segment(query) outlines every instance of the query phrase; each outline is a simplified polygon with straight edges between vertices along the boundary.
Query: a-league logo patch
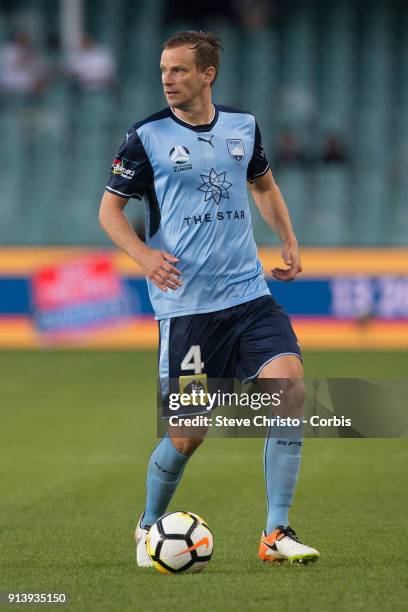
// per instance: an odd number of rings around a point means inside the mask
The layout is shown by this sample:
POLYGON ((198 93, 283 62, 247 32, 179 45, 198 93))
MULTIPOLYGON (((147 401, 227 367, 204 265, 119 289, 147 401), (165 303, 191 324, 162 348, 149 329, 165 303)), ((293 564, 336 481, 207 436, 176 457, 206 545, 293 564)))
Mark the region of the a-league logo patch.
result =
POLYGON ((192 164, 188 162, 190 162, 190 152, 188 148, 181 145, 177 145, 172 147, 169 153, 170 160, 174 163, 173 170, 175 172, 180 172, 187 171, 192 169, 192 164))
POLYGON ((173 163, 178 164, 185 164, 189 161, 190 153, 186 146, 176 145, 170 151, 169 156, 173 163))
POLYGON ((231 156, 232 157, 238 161, 242 161, 245 155, 244 145, 242 140, 240 139, 227 139, 227 144, 228 150, 231 156))
POLYGON ((183 401, 183 405, 193 405, 202 407, 207 405, 208 397, 207 399, 208 385, 207 374, 193 374, 195 375, 179 376, 179 389, 180 395, 184 395, 183 401))

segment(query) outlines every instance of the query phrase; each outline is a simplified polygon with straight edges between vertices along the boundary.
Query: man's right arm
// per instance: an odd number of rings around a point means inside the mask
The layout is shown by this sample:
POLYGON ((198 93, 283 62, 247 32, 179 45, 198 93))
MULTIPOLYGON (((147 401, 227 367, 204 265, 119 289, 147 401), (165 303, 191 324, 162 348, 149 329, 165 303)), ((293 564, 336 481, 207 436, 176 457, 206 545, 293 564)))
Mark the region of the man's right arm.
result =
POLYGON ((109 191, 105 191, 101 201, 99 212, 99 220, 102 227, 116 245, 125 251, 142 269, 146 276, 150 280, 160 289, 165 292, 169 289, 175 289, 182 284, 180 278, 180 272, 173 264, 177 263, 178 259, 167 252, 149 248, 137 235, 123 211, 129 199, 115 195, 109 191))

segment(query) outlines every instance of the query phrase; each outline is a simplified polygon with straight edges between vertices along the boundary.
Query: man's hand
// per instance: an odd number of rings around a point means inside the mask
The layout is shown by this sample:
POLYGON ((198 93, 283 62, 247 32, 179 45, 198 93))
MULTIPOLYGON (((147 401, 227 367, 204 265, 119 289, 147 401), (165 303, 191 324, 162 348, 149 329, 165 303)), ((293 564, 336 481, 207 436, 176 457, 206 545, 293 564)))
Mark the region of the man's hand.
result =
POLYGON ((179 278, 182 273, 174 266, 179 260, 167 252, 149 248, 137 235, 123 212, 128 200, 105 190, 100 206, 99 217, 102 228, 108 233, 114 243, 121 248, 134 260, 140 265, 146 276, 150 280, 160 289, 166 293, 169 288, 175 290, 182 284, 179 278))
POLYGON ((178 259, 165 251, 156 250, 145 246, 139 255, 137 261, 142 268, 147 278, 152 282, 160 289, 166 293, 169 288, 174 290, 183 284, 180 279, 181 273, 173 264, 178 263, 178 259))
POLYGON ((286 282, 293 280, 302 270, 300 259, 299 249, 297 243, 292 243, 288 244, 284 244, 282 251, 282 257, 284 262, 288 267, 287 269, 279 268, 274 268, 272 271, 272 275, 277 279, 286 282))
POLYGON ((292 226, 287 208, 279 188, 274 179, 270 169, 263 175, 256 178, 250 188, 255 202, 262 216, 270 227, 276 233, 283 243, 282 256, 284 262, 288 267, 287 269, 281 268, 276 268, 272 270, 274 278, 286 282, 295 279, 302 269, 301 266, 298 245, 292 226))

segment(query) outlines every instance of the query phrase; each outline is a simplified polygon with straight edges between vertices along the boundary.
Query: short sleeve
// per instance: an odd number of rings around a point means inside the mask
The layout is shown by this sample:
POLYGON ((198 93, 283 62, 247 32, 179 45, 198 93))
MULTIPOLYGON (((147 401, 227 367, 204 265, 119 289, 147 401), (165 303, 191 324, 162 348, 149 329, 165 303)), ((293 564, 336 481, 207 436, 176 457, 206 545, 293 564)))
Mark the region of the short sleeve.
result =
POLYGON ((269 167, 268 161, 265 154, 263 147, 261 135, 257 122, 255 122, 255 136, 254 147, 252 157, 248 165, 247 174, 247 180, 252 184, 256 178, 263 175, 268 171, 269 167))
POLYGON ((125 198, 143 199, 142 198, 148 186, 153 181, 153 173, 151 165, 139 136, 135 130, 131 129, 127 134, 125 140, 119 149, 117 156, 113 161, 111 171, 106 189, 115 194, 125 198))

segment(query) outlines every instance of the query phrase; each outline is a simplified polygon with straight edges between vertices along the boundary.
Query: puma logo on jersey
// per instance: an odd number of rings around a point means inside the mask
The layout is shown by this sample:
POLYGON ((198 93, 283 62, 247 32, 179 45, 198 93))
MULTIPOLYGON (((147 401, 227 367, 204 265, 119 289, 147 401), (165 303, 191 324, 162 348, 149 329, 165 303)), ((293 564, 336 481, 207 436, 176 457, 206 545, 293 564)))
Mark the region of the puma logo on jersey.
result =
POLYGON ((207 143, 211 145, 214 149, 215 148, 213 142, 212 144, 212 140, 214 136, 215 135, 211 134, 210 139, 207 139, 203 137, 198 136, 198 141, 202 141, 207 143))

